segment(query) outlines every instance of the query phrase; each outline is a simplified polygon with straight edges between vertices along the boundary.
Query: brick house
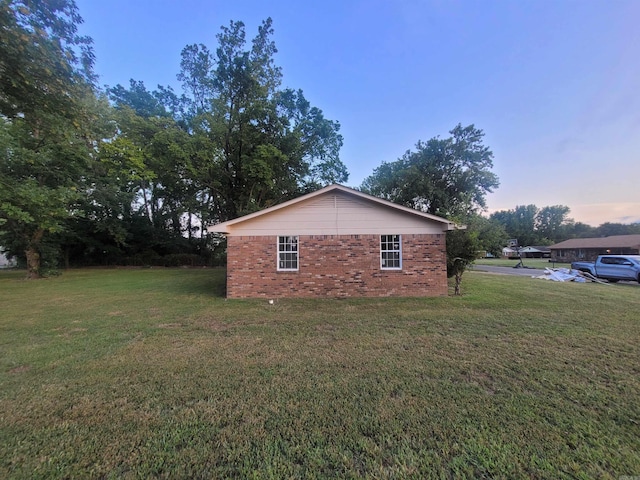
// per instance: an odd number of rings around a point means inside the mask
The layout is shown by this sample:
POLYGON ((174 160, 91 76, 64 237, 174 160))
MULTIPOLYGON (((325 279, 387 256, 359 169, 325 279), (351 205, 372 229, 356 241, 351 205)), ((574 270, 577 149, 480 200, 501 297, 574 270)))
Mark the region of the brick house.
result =
POLYGON ((340 185, 333 185, 255 213, 209 227, 207 231, 223 233, 227 238, 227 298, 325 297, 444 296, 448 294, 446 271, 446 232, 455 228, 454 224, 446 219, 395 204, 340 185))
POLYGON ((594 261, 600 255, 612 254, 633 255, 640 254, 640 234, 632 234, 628 235, 617 235, 605 237, 589 238, 580 238, 570 239, 556 244, 549 247, 551 251, 551 259, 559 262, 588 261, 594 261))

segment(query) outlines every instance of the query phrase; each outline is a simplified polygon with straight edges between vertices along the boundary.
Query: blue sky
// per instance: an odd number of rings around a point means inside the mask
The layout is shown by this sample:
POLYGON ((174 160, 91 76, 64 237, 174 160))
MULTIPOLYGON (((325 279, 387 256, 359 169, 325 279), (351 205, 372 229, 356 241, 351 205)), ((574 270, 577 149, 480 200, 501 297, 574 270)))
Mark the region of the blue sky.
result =
POLYGON ((418 141, 445 135, 457 124, 473 124, 485 132, 485 142, 494 152, 494 169, 502 185, 487 197, 489 211, 511 209, 518 205, 568 205, 573 219, 596 226, 606 221, 627 223, 640 221, 640 68, 640 2, 636 0, 586 0, 572 1, 526 0, 328 0, 321 2, 238 0, 76 0, 84 22, 81 31, 93 38, 101 84, 128 86, 129 79, 142 80, 150 90, 159 84, 181 89, 175 75, 179 72, 180 52, 187 44, 202 43, 214 50, 220 26, 239 19, 245 23, 249 40, 263 19, 273 18, 278 65, 282 67, 285 87, 300 88, 313 105, 322 109, 326 117, 340 122, 345 143, 340 155, 350 172, 349 186, 357 186, 384 161, 394 161, 418 141))

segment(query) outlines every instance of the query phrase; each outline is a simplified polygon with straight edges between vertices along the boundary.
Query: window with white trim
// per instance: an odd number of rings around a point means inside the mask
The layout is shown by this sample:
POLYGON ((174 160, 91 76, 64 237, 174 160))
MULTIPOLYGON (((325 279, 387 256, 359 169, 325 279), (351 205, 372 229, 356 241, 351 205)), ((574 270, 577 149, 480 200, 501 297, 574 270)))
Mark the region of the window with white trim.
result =
POLYGON ((401 235, 381 235, 380 248, 381 269, 390 270, 400 270, 402 267, 401 235))
POLYGON ((298 271, 298 236, 278 236, 278 264, 277 271, 298 271))

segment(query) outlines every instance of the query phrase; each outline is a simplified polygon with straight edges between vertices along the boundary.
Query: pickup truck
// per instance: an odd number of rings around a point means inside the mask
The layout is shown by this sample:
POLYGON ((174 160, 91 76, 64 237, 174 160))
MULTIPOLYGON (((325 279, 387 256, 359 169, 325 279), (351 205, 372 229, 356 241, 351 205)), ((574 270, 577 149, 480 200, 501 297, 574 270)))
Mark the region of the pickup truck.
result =
POLYGON ((620 280, 631 280, 640 282, 640 255, 602 255, 597 258, 595 262, 573 262, 570 268, 581 271, 586 272, 598 278, 607 280, 614 283, 620 280))

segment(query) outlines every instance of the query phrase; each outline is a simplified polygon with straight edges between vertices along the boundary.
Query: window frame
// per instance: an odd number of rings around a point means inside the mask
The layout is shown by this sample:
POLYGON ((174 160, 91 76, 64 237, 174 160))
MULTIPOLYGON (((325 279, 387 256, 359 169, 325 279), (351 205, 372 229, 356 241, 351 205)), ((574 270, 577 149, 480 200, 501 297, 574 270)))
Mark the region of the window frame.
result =
POLYGON ((403 263, 402 258, 402 234, 388 234, 384 235, 380 235, 380 270, 398 271, 402 270, 403 263), (389 261, 389 258, 385 258, 385 253, 388 254, 397 253, 399 258, 390 260, 394 262, 397 260, 398 266, 389 267, 384 264, 389 261), (394 247, 397 241, 398 248, 388 248, 390 243, 394 247), (393 238, 397 236, 397 240, 393 238), (391 240, 388 238, 391 237, 391 240))
POLYGON ((276 247, 277 255, 276 259, 277 271, 286 272, 295 272, 299 271, 299 235, 278 235, 276 238, 276 247), (287 262, 291 262, 295 260, 295 267, 289 267, 285 266, 281 267, 281 261, 287 266, 287 262), (294 255, 290 258, 286 258, 286 255, 294 255), (291 249, 287 250, 287 246, 291 247, 291 249), (283 254, 285 258, 281 257, 283 254))

